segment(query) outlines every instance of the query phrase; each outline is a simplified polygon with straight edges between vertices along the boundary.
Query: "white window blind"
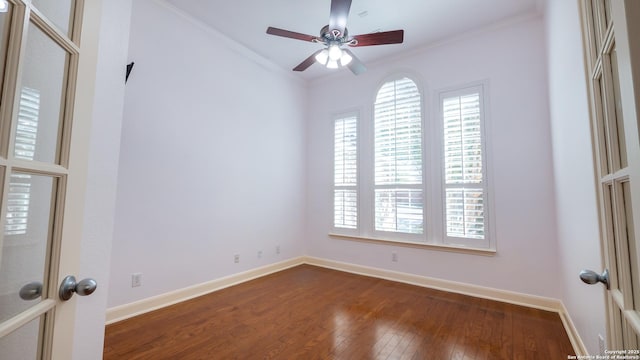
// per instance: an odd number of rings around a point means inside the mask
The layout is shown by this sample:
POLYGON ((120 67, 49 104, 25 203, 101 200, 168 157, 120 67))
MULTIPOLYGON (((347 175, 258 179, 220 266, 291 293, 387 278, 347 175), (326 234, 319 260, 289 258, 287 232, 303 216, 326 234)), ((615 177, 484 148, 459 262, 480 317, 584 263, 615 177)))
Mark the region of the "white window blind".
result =
POLYGON ((336 119, 334 123, 334 227, 339 228, 356 229, 358 226, 358 198, 357 179, 358 175, 357 162, 357 116, 349 116, 336 119))
POLYGON ((35 156, 36 145, 38 126, 40 102, 40 94, 38 90, 24 87, 21 92, 19 107, 18 121, 16 133, 14 155, 16 159, 33 160, 35 156))
POLYGON ((484 239, 486 225, 485 206, 486 192, 485 188, 483 151, 481 97, 481 91, 473 91, 468 93, 451 96, 446 94, 441 97, 442 114, 444 133, 444 166, 446 235, 451 238, 484 239))
POLYGON ((423 214, 424 200, 422 185, 422 120, 421 97, 418 87, 411 79, 403 78, 385 83, 379 90, 376 98, 374 116, 374 144, 375 230, 415 234, 422 234, 424 230, 424 218, 423 214))
MULTIPOLYGON (((15 146, 14 155, 16 159, 33 160, 35 156, 40 104, 40 94, 38 90, 24 87, 21 92, 19 107, 18 121, 15 139, 15 146)), ((27 174, 11 173, 7 203, 7 211, 5 229, 5 235, 21 235, 26 234, 31 191, 31 175, 27 174)))

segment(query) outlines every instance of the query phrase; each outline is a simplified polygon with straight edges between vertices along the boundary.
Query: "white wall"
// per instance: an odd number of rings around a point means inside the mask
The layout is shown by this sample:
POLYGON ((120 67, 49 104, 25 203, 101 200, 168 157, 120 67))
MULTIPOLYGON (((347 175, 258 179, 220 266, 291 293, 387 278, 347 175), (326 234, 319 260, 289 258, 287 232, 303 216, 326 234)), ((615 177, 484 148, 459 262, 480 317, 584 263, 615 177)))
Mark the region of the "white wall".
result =
POLYGON ((368 65, 369 71, 356 77, 346 70, 337 75, 310 84, 310 101, 308 129, 308 155, 307 178, 309 255, 340 261, 553 298, 558 298, 561 293, 557 279, 556 232, 548 107, 543 24, 541 18, 528 18, 465 35, 401 58, 368 65), (494 227, 498 250, 495 256, 473 255, 407 247, 359 242, 328 237, 332 221, 332 179, 333 133, 332 114, 359 108, 362 121, 371 121, 371 108, 377 89, 388 75, 406 70, 414 74, 423 86, 427 115, 433 121, 436 90, 483 80, 489 80, 489 114, 491 121, 489 152, 493 170, 488 176, 493 186, 494 227), (397 252, 399 262, 391 262, 391 251, 397 252))
POLYGON ((115 213, 115 205, 121 129, 124 103, 124 74, 128 50, 129 28, 132 0, 110 0, 102 2, 102 16, 100 26, 100 38, 96 77, 96 84, 89 154, 89 162, 83 224, 83 239, 80 260, 80 272, 75 276, 79 279, 92 276, 98 283, 98 288, 92 295, 77 300, 73 358, 80 360, 102 358, 105 316, 109 278, 110 259, 115 213))
POLYGON ((550 114, 552 131, 558 229, 558 261, 560 269, 558 278, 562 285, 561 298, 573 320, 578 331, 590 354, 598 354, 598 334, 606 335, 604 288, 600 286, 587 286, 579 280, 578 275, 581 269, 602 270, 603 266, 601 256, 592 154, 586 84, 578 8, 577 1, 547 1, 545 17, 549 79, 550 114))
POLYGON ((161 1, 138 0, 133 3, 129 58, 135 65, 127 86, 118 183, 117 208, 109 292, 110 307, 157 295, 304 254, 305 167, 304 126, 306 103, 304 84, 246 49, 174 10, 161 1), (141 287, 131 288, 131 273, 143 273, 141 287), (240 264, 234 264, 233 254, 240 254, 240 264), (258 260, 257 251, 263 251, 263 257, 258 260), (276 246, 280 246, 281 253, 276 255, 276 246))

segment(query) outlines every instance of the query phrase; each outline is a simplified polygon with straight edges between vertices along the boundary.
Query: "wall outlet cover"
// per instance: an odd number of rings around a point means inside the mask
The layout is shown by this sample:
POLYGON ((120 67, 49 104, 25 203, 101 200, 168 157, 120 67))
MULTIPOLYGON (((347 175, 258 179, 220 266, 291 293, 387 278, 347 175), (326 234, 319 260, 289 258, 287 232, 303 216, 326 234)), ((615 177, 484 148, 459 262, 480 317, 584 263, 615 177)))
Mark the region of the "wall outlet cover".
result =
POLYGON ((131 287, 140 287, 142 284, 142 273, 133 273, 131 277, 131 287))

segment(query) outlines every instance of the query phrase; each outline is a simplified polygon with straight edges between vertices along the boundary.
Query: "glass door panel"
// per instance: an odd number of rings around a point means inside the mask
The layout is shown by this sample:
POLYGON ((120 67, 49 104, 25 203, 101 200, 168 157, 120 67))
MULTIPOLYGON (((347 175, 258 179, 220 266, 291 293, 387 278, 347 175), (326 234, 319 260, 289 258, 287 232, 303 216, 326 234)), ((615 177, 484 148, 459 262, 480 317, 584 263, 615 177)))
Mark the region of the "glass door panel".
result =
POLYGON ((40 359, 40 348, 42 329, 44 323, 43 319, 44 315, 35 319, 30 322, 6 337, 0 339, 0 354, 2 355, 2 359, 13 360, 35 360, 40 359))
POLYGON ((18 173, 13 173, 9 178, 9 183, 5 213, 5 223, 4 238, 0 261, 0 321, 6 320, 26 310, 42 301, 47 281, 46 277, 48 264, 47 257, 51 249, 52 221, 51 211, 55 197, 55 187, 57 182, 54 178, 47 176, 18 173))
POLYGON ((593 87, 597 123, 596 122, 597 129, 596 136, 598 136, 598 145, 597 150, 599 162, 599 171, 603 174, 609 174, 613 172, 611 163, 609 137, 607 136, 608 132, 604 106, 605 102, 604 96, 604 80, 601 72, 598 72, 593 80, 593 87))
POLYGON ((60 134, 64 116, 64 106, 66 95, 66 80, 69 54, 36 26, 32 23, 29 28, 25 52, 24 67, 22 73, 18 120, 14 133, 14 145, 13 154, 17 159, 30 160, 51 163, 58 163, 61 138, 60 134))
POLYGON ((627 153, 625 141, 624 123, 620 91, 620 84, 618 70, 618 63, 616 46, 614 42, 608 57, 604 58, 607 60, 607 68, 610 69, 610 76, 613 88, 610 92, 613 98, 613 104, 610 105, 614 114, 618 133, 618 138, 620 155, 620 167, 624 168, 628 166, 627 153))
POLYGON ((74 10, 74 0, 57 0, 53 1, 49 0, 32 0, 32 3, 35 7, 39 11, 52 22, 65 34, 71 37, 72 25, 72 13, 74 10))

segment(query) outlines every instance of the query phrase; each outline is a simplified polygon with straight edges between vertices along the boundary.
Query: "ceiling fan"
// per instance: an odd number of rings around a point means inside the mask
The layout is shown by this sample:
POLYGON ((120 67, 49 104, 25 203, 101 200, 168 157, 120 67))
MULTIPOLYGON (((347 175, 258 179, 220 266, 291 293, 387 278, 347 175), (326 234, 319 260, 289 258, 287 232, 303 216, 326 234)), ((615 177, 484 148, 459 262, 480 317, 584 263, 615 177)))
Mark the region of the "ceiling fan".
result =
POLYGON ((403 43, 404 30, 398 30, 357 35, 350 37, 346 25, 352 0, 332 0, 329 20, 329 24, 320 29, 320 36, 314 36, 272 27, 267 28, 267 34, 324 44, 326 48, 317 51, 295 67, 292 71, 303 71, 310 67, 315 61, 329 68, 338 68, 346 65, 356 76, 367 70, 364 64, 348 49, 342 49, 343 44, 354 47, 403 43))

